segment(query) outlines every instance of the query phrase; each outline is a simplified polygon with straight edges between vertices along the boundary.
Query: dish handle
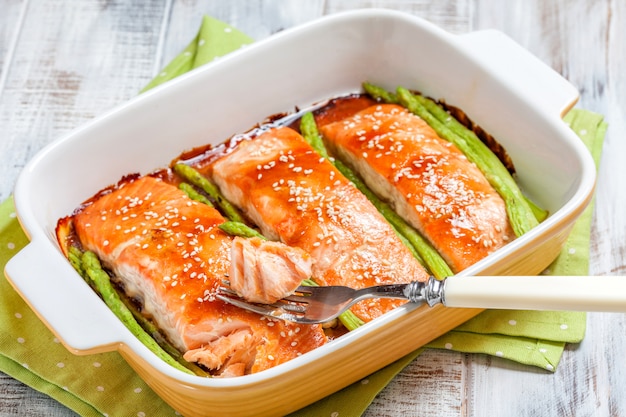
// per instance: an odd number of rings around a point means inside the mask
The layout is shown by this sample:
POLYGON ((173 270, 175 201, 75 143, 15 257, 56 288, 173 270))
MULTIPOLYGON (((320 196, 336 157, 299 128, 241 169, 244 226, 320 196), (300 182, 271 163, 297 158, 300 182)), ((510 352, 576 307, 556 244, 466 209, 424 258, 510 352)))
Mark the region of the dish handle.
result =
POLYGON ((533 106, 550 115, 557 115, 560 119, 575 105, 579 98, 579 93, 576 87, 545 63, 505 34, 497 30, 482 30, 464 34, 459 36, 462 48, 467 50, 483 64, 485 70, 489 72, 490 77, 501 79, 505 85, 511 86, 517 94, 530 102, 533 106))
POLYGON ((69 350, 76 354, 91 354, 115 350, 121 342, 121 337, 127 330, 82 279, 65 259, 59 256, 41 256, 51 251, 45 245, 50 243, 33 241, 11 258, 5 268, 5 274, 11 284, 36 314, 65 346, 69 350), (85 286, 78 286, 68 281, 80 279, 85 286), (64 290, 73 287, 72 291, 64 290))

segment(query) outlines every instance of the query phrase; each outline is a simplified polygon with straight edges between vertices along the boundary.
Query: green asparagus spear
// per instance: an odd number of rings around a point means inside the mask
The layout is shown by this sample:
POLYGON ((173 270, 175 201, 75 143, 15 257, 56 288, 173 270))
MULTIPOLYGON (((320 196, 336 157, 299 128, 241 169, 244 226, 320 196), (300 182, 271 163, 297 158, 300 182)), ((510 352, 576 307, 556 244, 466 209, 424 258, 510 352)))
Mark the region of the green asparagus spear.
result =
POLYGON ((489 182, 501 196, 505 202, 509 220, 516 235, 520 236, 539 224, 532 210, 512 176, 493 152, 481 141, 475 135, 463 137, 458 134, 448 125, 439 120, 432 112, 437 113, 440 117, 444 117, 454 125, 454 118, 450 117, 444 110, 433 102, 434 107, 427 103, 425 98, 414 94, 402 87, 398 87, 397 94, 399 101, 410 111, 420 117, 427 123, 443 138, 455 144, 471 162, 475 163, 485 176, 489 182))
POLYGON ((524 196, 532 211, 535 217, 540 224, 542 222, 548 217, 549 211, 540 207, 530 199, 525 196, 524 196))
MULTIPOLYGON (((414 254, 418 254, 417 258, 421 263, 427 267, 434 276, 440 279, 453 275, 453 273, 441 256, 428 241, 424 238, 392 209, 389 205, 376 196, 357 174, 340 160, 334 158, 333 163, 337 169, 363 193, 394 228, 398 232, 399 236, 403 236, 415 250, 414 254)), ((316 126, 314 116, 310 113, 306 113, 301 120, 300 128, 303 136, 319 154, 329 156, 316 126)))
POLYGON ((82 256, 82 264, 85 272, 93 282, 104 301, 111 310, 133 334, 137 338, 154 353, 161 359, 170 365, 188 374, 195 374, 179 363, 163 350, 150 335, 144 331, 134 318, 131 312, 121 300, 111 283, 108 275, 102 268, 100 262, 95 254, 90 251, 85 251, 82 256))
POLYGON ((179 188, 187 194, 191 199, 205 204, 213 208, 212 202, 205 196, 199 192, 191 185, 184 182, 179 184, 179 188))
MULTIPOLYGON (((82 262, 82 251, 75 246, 71 245, 68 248, 68 258, 70 263, 77 272, 84 278, 88 278, 83 267, 82 262)), ((89 279, 88 282, 89 284, 89 279)))
POLYGON ((183 163, 176 163, 173 167, 174 172, 176 173, 193 185, 201 189, 214 199, 227 218, 234 221, 245 223, 245 220, 237 208, 224 198, 219 190, 215 185, 193 168, 183 163))
POLYGON ((300 130, 302 135, 318 154, 323 157, 328 159, 328 153, 324 144, 321 136, 318 131, 315 119, 311 112, 307 112, 301 117, 300 126, 300 130))
POLYGON ((398 98, 395 94, 386 90, 381 87, 375 85, 365 81, 362 85, 366 93, 376 100, 382 101, 386 103, 399 103, 398 98))
POLYGON ((261 234, 254 229, 250 227, 243 223, 234 221, 226 221, 218 226, 221 230, 232 236, 237 236, 249 238, 252 237, 256 237, 265 240, 266 238, 261 234))

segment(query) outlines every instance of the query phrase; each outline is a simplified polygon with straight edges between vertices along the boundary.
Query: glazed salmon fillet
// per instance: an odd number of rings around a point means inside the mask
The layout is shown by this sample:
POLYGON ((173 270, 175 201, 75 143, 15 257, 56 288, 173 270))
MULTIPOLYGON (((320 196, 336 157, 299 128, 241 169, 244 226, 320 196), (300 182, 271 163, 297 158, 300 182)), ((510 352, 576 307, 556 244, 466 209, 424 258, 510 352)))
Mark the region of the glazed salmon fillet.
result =
POLYGON ((232 376, 258 372, 294 358, 325 343, 326 337, 320 326, 305 326, 266 318, 229 305, 215 298, 217 288, 231 268, 230 254, 233 238, 223 232, 217 226, 225 220, 218 211, 207 205, 193 201, 177 188, 154 177, 142 177, 131 181, 123 182, 109 193, 103 195, 74 215, 74 228, 84 248, 94 251, 129 296, 139 300, 143 312, 154 320, 170 341, 183 352, 186 360, 199 363, 220 376, 232 376))
POLYGON ((459 272, 500 248, 515 237, 507 217, 504 202, 475 165, 470 162, 452 143, 444 140, 423 120, 400 106, 391 104, 376 104, 343 119, 320 126, 320 131, 329 149, 355 170, 373 191, 392 205, 397 213, 424 235, 446 260, 454 272, 459 272))
MULTIPOLYGON (((428 274, 399 239, 391 227, 364 195, 357 190, 328 160, 321 158, 295 130, 287 127, 271 129, 249 140, 239 142, 233 151, 212 162, 209 168, 209 174, 227 199, 242 209, 260 228, 266 237, 302 249, 311 255, 313 278, 321 285, 344 285, 356 288, 381 284, 407 282, 413 280, 427 280, 428 274)), ((364 321, 368 321, 400 305, 402 301, 386 299, 360 302, 351 310, 364 321)))

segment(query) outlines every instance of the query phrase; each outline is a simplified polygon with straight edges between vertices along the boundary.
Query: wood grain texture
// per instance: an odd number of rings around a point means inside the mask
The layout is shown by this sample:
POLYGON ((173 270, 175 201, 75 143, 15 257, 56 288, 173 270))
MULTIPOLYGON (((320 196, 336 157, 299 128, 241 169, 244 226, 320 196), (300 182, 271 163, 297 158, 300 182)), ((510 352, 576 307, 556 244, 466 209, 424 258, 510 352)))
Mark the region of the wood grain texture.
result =
MULTIPOLYGON (((363 7, 384 7, 414 13, 454 33, 493 28, 501 30, 574 83, 581 92, 579 107, 604 114, 609 124, 599 174, 592 231, 591 274, 626 274, 626 188, 623 183, 626 173, 623 157, 626 153, 626 47, 626 2, 622 0, 451 0, 317 0, 304 2, 299 0, 162 0, 115 2, 92 0, 0 0, 0 200, 9 196, 19 171, 43 146, 81 124, 136 95, 140 88, 193 38, 203 13, 231 23, 257 40, 327 14, 363 7)), ((555 374, 525 367, 499 358, 442 351, 426 351, 384 389, 368 410, 365 416, 469 416, 626 416, 626 315, 593 313, 588 316, 587 334, 582 344, 569 346, 555 374)), ((77 415, 44 395, 0 374, 0 416, 72 416, 77 415)))

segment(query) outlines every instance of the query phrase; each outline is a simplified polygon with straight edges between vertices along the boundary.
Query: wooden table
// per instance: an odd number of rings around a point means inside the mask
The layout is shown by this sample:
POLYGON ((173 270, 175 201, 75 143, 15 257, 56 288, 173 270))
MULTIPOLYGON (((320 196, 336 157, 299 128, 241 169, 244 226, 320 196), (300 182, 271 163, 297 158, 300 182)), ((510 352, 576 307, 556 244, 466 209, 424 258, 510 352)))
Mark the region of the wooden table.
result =
MULTIPOLYGON (((626 0, 376 0, 321 0, 309 1, 287 0, 224 0, 116 2, 88 0, 0 0, 0 201, 9 196, 20 169, 43 146, 59 136, 132 97, 194 36, 203 13, 227 21, 257 39, 327 14, 349 9, 375 6, 403 10, 425 18, 456 34, 493 27, 506 33, 576 85, 581 93, 580 107, 604 114, 609 124, 599 176, 591 249, 591 274, 626 274, 626 122, 626 0)), ((525 367, 499 358, 442 351, 427 351, 402 373, 376 398, 366 415, 373 416, 626 416, 626 314, 589 314, 586 339, 579 345, 569 346, 555 374, 525 367)), ((72 416, 73 412, 5 375, 0 375, 0 416, 72 416)))

